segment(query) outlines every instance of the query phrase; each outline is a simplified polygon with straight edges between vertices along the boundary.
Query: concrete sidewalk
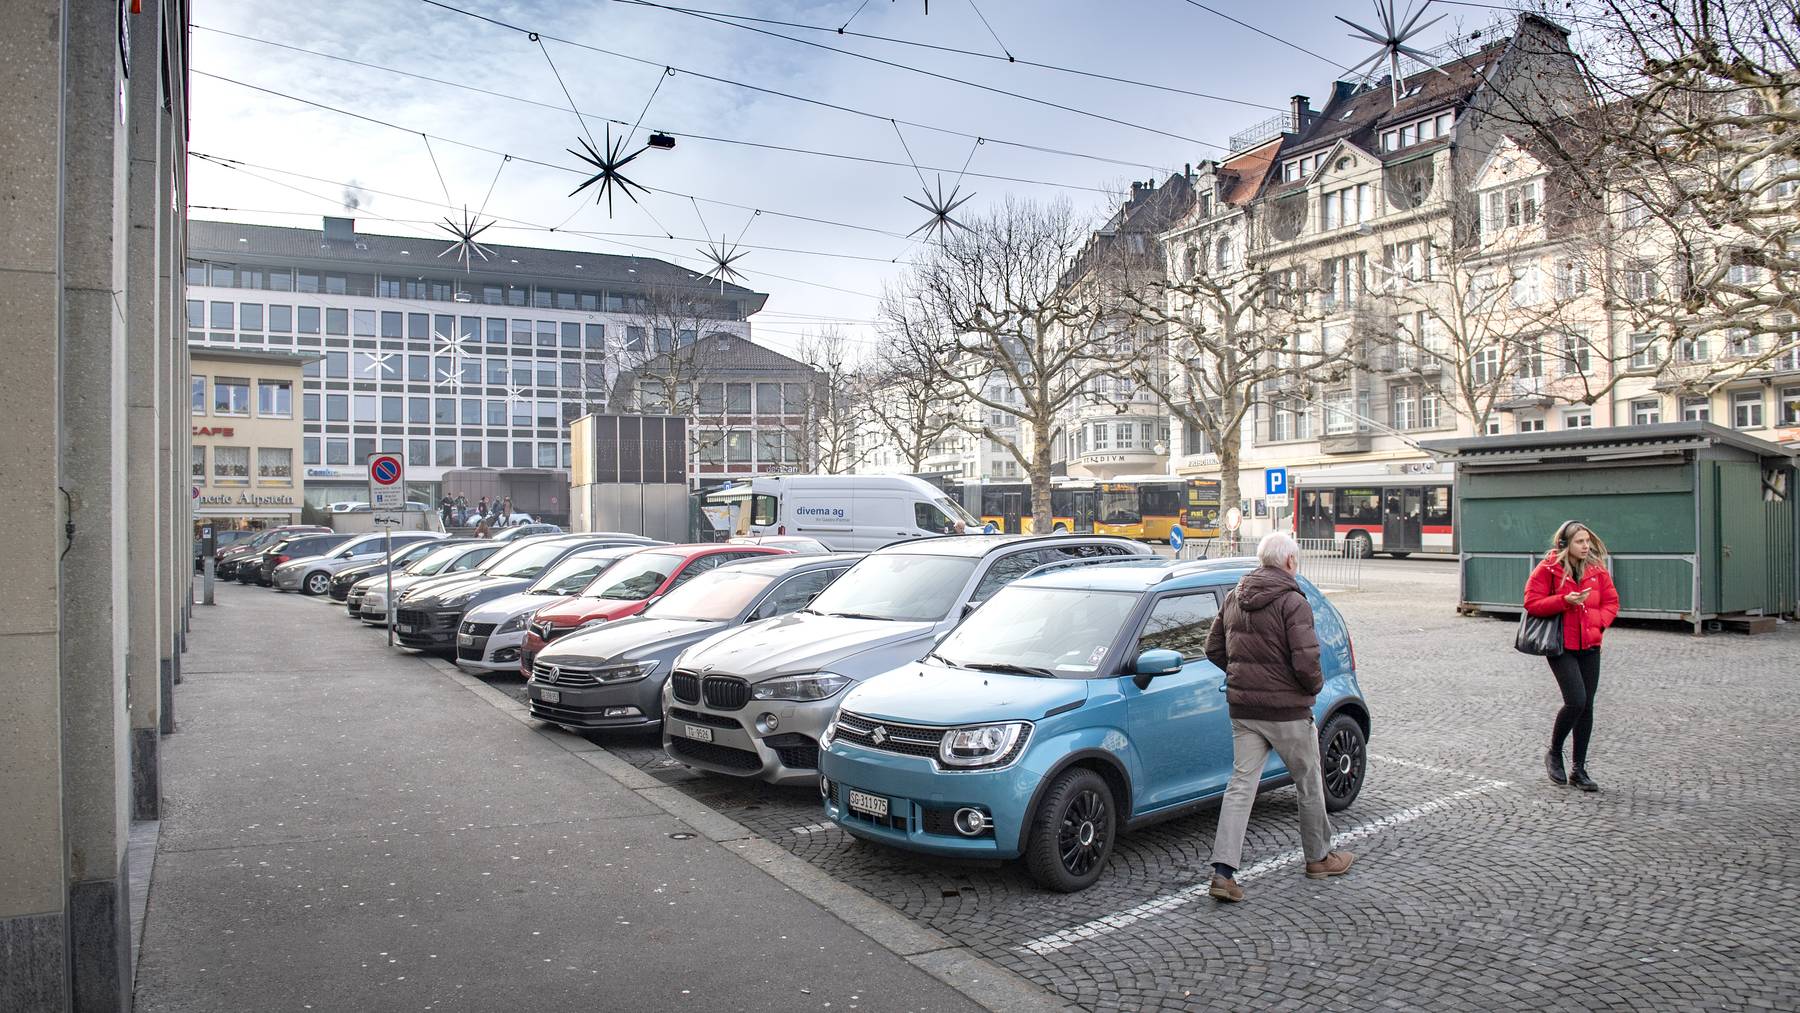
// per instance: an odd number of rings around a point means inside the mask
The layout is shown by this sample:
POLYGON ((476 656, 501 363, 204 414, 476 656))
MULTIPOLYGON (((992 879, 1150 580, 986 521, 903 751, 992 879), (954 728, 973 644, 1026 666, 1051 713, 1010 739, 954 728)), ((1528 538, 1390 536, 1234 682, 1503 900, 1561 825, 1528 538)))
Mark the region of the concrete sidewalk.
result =
POLYGON ((309 599, 228 586, 214 608, 197 608, 183 685, 180 730, 164 743, 165 803, 136 983, 137 1011, 258 1010, 975 1010, 983 1008, 926 971, 935 955, 956 963, 949 942, 939 954, 927 932, 904 958, 758 867, 758 839, 725 842, 702 811, 686 822, 607 770, 606 760, 533 729, 428 661, 390 653, 379 637, 309 599))

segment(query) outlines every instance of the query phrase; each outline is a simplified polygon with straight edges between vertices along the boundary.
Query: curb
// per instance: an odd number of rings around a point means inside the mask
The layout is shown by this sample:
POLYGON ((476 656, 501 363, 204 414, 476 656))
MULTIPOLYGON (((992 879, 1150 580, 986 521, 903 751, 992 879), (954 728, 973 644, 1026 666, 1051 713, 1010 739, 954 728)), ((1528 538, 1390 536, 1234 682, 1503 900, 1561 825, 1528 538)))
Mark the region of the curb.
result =
POLYGON ((616 757, 596 743, 530 717, 526 706, 440 658, 424 657, 425 663, 485 702, 563 748, 577 758, 689 826, 700 835, 813 902, 857 932, 994 1013, 1063 1013, 1080 1009, 1033 982, 993 962, 857 888, 836 879, 732 819, 616 757))

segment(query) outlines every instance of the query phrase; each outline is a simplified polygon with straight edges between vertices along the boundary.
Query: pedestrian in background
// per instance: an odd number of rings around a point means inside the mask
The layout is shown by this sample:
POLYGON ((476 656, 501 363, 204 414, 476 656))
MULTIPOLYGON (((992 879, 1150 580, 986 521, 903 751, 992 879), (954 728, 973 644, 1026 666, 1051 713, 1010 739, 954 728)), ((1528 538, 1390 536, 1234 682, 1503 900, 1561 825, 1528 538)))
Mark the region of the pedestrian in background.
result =
POLYGON ((489 518, 485 516, 480 516, 473 535, 478 538, 487 538, 491 537, 492 531, 489 518))
POLYGON ((1326 813, 1318 732, 1312 710, 1323 683, 1313 612, 1297 580, 1300 547, 1291 535, 1277 531, 1264 536, 1258 547, 1259 568, 1246 575, 1227 597, 1206 638, 1205 657, 1226 673, 1226 693, 1233 734, 1234 768, 1222 802, 1211 860, 1215 871, 1208 893, 1217 900, 1234 903, 1245 897, 1234 875, 1240 866, 1243 839, 1269 752, 1272 748, 1286 764, 1297 790, 1306 877, 1318 880, 1348 872, 1355 855, 1331 849, 1331 827, 1326 813))
POLYGON ((500 526, 510 526, 514 512, 513 503, 510 496, 505 496, 501 511, 500 526))
POLYGON ((453 501, 446 492, 440 499, 438 507, 443 523, 444 528, 448 529, 453 526, 453 518, 452 511, 453 501))
POLYGON ((1544 759, 1550 781, 1591 792, 1599 790, 1586 768, 1600 670, 1601 644, 1605 630, 1616 620, 1620 604, 1616 589, 1605 567, 1606 550, 1603 542, 1583 523, 1570 519, 1557 528, 1547 557, 1531 574, 1524 590, 1524 606, 1531 615, 1562 618, 1564 651, 1547 659, 1564 701, 1553 723, 1551 746, 1544 759), (1562 747, 1572 732, 1572 767, 1565 773, 1562 747))
POLYGON ((484 495, 479 498, 476 510, 476 515, 478 519, 484 519, 488 516, 490 511, 487 497, 484 495))

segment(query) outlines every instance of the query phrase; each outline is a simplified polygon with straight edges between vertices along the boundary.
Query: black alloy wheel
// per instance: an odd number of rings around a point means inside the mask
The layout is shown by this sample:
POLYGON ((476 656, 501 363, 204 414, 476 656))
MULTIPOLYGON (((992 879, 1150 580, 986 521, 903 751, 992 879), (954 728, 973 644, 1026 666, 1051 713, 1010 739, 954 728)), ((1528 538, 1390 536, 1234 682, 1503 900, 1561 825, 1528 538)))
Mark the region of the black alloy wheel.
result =
POLYGON ((1084 767, 1074 767, 1060 774, 1045 793, 1033 818, 1031 836, 1025 857, 1030 874, 1041 885, 1060 892, 1076 892, 1093 884, 1103 872, 1119 827, 1111 788, 1097 772, 1084 767))
POLYGON ((1340 811, 1350 806, 1361 790, 1365 779, 1367 759, 1366 738, 1360 725, 1350 715, 1340 714, 1330 719, 1320 733, 1322 773, 1327 811, 1340 811))

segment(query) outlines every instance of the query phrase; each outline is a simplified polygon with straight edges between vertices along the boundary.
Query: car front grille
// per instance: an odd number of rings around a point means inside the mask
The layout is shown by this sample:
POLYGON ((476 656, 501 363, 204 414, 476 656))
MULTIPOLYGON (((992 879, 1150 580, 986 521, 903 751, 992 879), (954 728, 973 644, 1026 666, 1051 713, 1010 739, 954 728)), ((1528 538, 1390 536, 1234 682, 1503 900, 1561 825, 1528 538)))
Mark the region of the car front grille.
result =
POLYGON ((681 738, 669 739, 668 750, 679 759, 687 759, 741 772, 755 772, 761 770, 762 762, 758 754, 722 745, 681 738))
POLYGON ((745 706, 749 700, 749 683, 743 679, 729 676, 707 676, 702 681, 702 689, 707 705, 722 710, 737 710, 745 706))
POLYGON ((678 671, 672 675, 672 693, 675 699, 691 704, 699 704, 701 699, 700 682, 697 676, 691 673, 678 671))
POLYGON ((939 754, 939 746, 948 729, 923 726, 907 725, 877 720, 848 712, 840 712, 837 719, 837 736, 869 748, 905 755, 935 757, 939 754))
POLYGON ((784 766, 793 769, 818 769, 819 750, 816 741, 805 735, 794 733, 784 733, 764 738, 763 744, 774 750, 784 766))
POLYGON ((421 632, 454 627, 458 616, 456 612, 437 613, 416 609, 401 609, 396 614, 396 622, 400 625, 410 626, 421 632))
POLYGON ((484 638, 491 635, 496 625, 491 623, 479 623, 471 621, 464 621, 461 626, 459 632, 467 635, 484 638))
POLYGON ((586 687, 598 685, 599 681, 593 674, 593 670, 588 668, 555 665, 541 662, 533 663, 532 670, 533 678, 540 682, 563 687, 586 687))
POLYGON ((345 600, 347 611, 353 614, 359 612, 366 592, 353 590, 347 594, 345 600))

